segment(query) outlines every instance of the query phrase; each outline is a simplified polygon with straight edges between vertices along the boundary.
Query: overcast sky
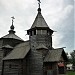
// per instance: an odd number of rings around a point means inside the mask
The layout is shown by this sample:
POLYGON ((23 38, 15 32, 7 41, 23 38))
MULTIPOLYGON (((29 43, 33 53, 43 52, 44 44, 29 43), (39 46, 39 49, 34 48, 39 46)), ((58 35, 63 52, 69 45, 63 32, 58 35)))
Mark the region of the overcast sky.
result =
MULTIPOLYGON (((70 52, 74 50, 75 49, 74 46, 74 41, 75 43, 74 39, 75 35, 74 34, 74 0, 41 0, 41 4, 42 14, 50 28, 58 32, 54 32, 53 37, 53 47, 55 48, 66 47, 65 50, 66 52, 70 52)), ((33 23, 34 20, 37 14, 38 3, 37 0, 0 0, 0 37, 4 36, 4 35, 8 34, 9 28, 10 30, 11 22, 11 17, 14 16, 15 16, 14 24, 15 28, 16 34, 23 39, 26 40, 28 39, 28 36, 26 34, 26 30, 30 28, 33 23)))

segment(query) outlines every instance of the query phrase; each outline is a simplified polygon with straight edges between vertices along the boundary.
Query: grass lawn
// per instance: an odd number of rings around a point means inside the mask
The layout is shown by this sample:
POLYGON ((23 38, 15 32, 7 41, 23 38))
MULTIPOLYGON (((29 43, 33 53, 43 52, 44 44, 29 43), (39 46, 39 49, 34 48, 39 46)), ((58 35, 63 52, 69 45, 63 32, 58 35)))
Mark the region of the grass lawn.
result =
POLYGON ((75 75, 75 71, 69 71, 68 70, 67 75, 75 75))

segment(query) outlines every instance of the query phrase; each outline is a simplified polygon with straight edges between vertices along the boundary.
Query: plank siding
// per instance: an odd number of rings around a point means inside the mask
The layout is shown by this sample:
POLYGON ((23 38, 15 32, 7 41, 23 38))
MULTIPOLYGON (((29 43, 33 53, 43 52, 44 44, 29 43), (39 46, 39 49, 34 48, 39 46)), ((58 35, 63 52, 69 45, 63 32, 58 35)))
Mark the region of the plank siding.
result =
POLYGON ((6 50, 2 49, 2 46, 9 45, 13 47, 22 42, 23 42, 23 41, 12 39, 7 39, 9 38, 5 39, 0 39, 0 75, 1 75, 2 69, 2 60, 5 54, 6 55, 11 51, 9 50, 8 52, 8 49, 6 54, 6 50))
POLYGON ((0 40, 0 75, 1 75, 2 69, 2 64, 3 52, 2 48, 3 42, 3 40, 0 40))
POLYGON ((47 51, 46 52, 45 51, 44 52, 42 51, 42 52, 38 50, 36 50, 36 48, 39 44, 43 44, 45 46, 49 48, 53 47, 51 45, 52 45, 51 43, 52 43, 51 36, 49 35, 42 34, 42 35, 39 34, 39 35, 33 35, 33 36, 30 36, 30 46, 31 46, 31 50, 29 55, 27 59, 27 75, 43 75, 43 58, 44 56, 43 55, 45 55, 45 54, 43 54, 43 53, 46 53, 47 51), (43 52, 43 53, 42 53, 43 52))
POLYGON ((20 60, 12 60, 14 61, 10 60, 12 61, 4 61, 4 68, 3 75, 23 75, 22 71, 23 71, 22 65, 22 61, 20 60))
POLYGON ((42 56, 39 52, 35 51, 30 51, 32 52, 28 55, 27 62, 27 75, 43 75, 43 63, 42 60, 43 62, 42 56))

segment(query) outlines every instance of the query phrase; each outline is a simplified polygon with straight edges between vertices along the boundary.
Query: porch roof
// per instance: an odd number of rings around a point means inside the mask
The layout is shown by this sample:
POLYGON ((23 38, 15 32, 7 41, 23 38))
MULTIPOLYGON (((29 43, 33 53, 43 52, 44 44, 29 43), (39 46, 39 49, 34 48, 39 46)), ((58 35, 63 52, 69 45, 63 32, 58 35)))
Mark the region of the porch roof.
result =
POLYGON ((44 49, 48 49, 45 45, 41 44, 38 44, 40 45, 36 47, 37 50, 44 49))
POLYGON ((49 51, 44 60, 44 62, 58 62, 60 60, 61 56, 63 56, 64 53, 65 57, 62 57, 66 60, 67 60, 67 56, 66 55, 63 48, 60 48, 58 49, 49 50, 49 51), (66 58, 66 59, 65 59, 65 58, 66 58))

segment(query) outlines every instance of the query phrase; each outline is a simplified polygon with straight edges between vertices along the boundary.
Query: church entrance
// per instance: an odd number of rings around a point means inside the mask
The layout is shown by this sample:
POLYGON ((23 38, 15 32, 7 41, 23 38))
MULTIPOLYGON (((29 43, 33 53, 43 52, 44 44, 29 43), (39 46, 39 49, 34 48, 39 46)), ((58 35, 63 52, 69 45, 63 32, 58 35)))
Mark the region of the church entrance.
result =
POLYGON ((59 74, 64 74, 65 72, 64 68, 64 64, 65 63, 61 62, 59 63, 58 64, 58 70, 59 74))
POLYGON ((58 67, 59 74, 64 74, 64 67, 58 67))

